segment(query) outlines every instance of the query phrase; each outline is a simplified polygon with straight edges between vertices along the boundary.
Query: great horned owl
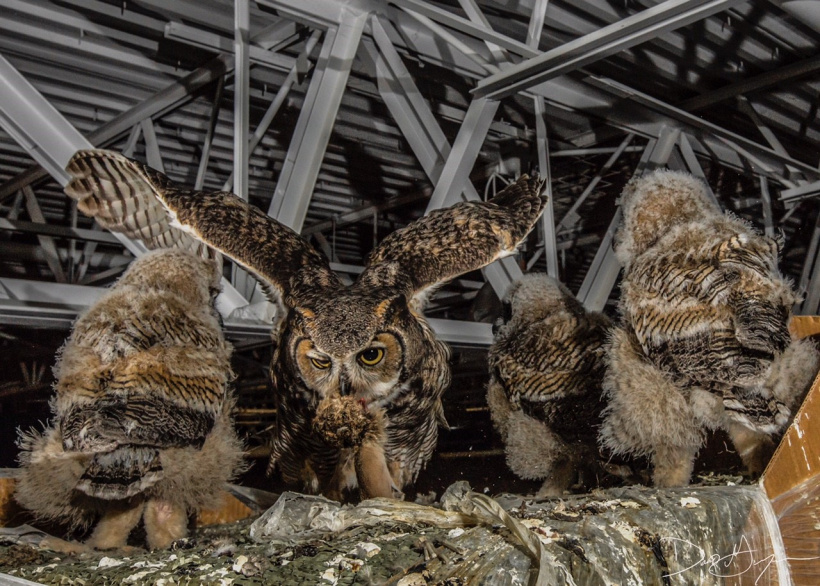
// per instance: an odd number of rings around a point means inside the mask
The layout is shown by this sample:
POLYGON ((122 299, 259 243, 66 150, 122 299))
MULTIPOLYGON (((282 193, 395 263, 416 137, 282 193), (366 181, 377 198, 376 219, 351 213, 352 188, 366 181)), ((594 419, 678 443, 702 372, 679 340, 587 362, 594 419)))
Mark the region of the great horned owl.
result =
POLYGON ((722 428, 727 432, 750 473, 761 472, 773 443, 771 437, 784 429, 792 411, 818 370, 818 354, 811 342, 792 340, 788 327, 791 308, 798 298, 778 269, 779 242, 760 234, 742 220, 725 214, 708 198, 703 184, 692 176, 662 169, 629 183, 623 194, 624 223, 618 235, 616 253, 624 268, 620 305, 622 325, 613 335, 605 384, 608 401, 601 433, 602 445, 616 452, 649 456, 654 466, 653 479, 656 486, 688 485, 694 460, 708 429, 722 428))
POLYGON ((162 548, 187 535, 188 513, 216 504, 219 493, 241 463, 242 446, 234 431, 230 415, 234 403, 228 391, 231 348, 225 341, 211 303, 219 289, 219 276, 215 263, 176 249, 149 253, 132 264, 117 283, 77 320, 55 367, 56 393, 51 403, 54 419, 44 434, 33 432, 21 434, 21 469, 16 499, 41 517, 64 520, 76 526, 85 526, 102 516, 87 544, 100 549, 123 547, 132 528, 143 518, 149 547, 162 548))
MULTIPOLYGON (((597 435, 603 404, 601 386, 604 373, 604 347, 611 322, 604 314, 587 311, 563 284, 545 274, 528 274, 512 285, 503 299, 504 316, 499 320, 494 342, 489 351, 490 382, 488 388, 488 402, 492 419, 504 442, 507 462, 515 474, 526 479, 546 479, 538 495, 545 496, 559 495, 584 473, 599 474, 602 469, 598 464, 597 435)), ((588 476, 579 480, 594 484, 594 480, 588 476)))
POLYGON ((542 181, 525 176, 487 202, 469 202, 433 212, 388 236, 371 254, 358 280, 347 288, 331 270, 327 259, 296 233, 235 196, 226 192, 202 193, 176 187, 165 175, 116 153, 94 150, 77 152, 67 168, 73 179, 65 191, 78 200, 81 211, 103 218, 104 225, 146 239, 149 245, 178 241, 183 231, 217 249, 254 273, 282 303, 287 311, 280 325, 270 371, 276 400, 277 416, 271 460, 286 481, 301 484, 302 489, 337 498, 359 486, 362 497, 392 496, 413 482, 431 456, 437 440, 437 426, 444 423, 441 397, 450 380, 447 346, 438 340, 421 314, 424 297, 442 282, 511 254, 533 226, 543 209, 542 181))

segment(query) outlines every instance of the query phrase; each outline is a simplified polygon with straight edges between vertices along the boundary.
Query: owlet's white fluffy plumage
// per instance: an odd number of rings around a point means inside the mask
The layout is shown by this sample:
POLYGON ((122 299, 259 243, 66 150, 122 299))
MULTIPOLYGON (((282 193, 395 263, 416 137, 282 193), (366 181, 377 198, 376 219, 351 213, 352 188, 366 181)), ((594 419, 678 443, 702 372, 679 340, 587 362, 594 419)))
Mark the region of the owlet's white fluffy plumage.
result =
POLYGON ((251 271, 284 309, 270 370, 277 410, 271 462, 285 480, 308 492, 319 492, 333 498, 393 496, 412 484, 435 450, 438 426, 444 423, 441 397, 450 380, 448 347, 437 339, 421 312, 425 297, 443 282, 511 254, 531 229, 544 207, 543 181, 523 176, 488 202, 465 202, 433 212, 386 237, 370 255, 362 273, 352 285, 346 287, 331 269, 328 260, 300 235, 229 192, 206 193, 187 190, 151 168, 111 151, 78 151, 67 168, 72 180, 65 191, 77 200, 79 209, 99 219, 104 226, 143 239, 149 246, 172 245, 195 249, 197 241, 209 245, 251 271))
POLYGON ((55 367, 56 393, 52 401, 53 421, 43 435, 32 431, 21 436, 21 470, 15 498, 39 516, 83 526, 101 518, 87 544, 102 549, 124 546, 131 529, 144 517, 148 546, 159 549, 186 535, 188 514, 216 504, 218 496, 241 463, 242 446, 235 434, 230 416, 233 402, 228 390, 231 348, 225 340, 211 302, 219 289, 220 276, 215 263, 178 250, 165 250, 147 254, 133 263, 118 282, 78 319, 55 367))
POLYGON ((656 486, 688 485, 694 460, 708 429, 726 429, 750 473, 762 472, 774 436, 784 429, 795 407, 808 388, 818 368, 818 354, 811 342, 792 339, 787 325, 797 296, 778 270, 779 242, 764 236, 740 219, 722 213, 707 195, 704 184, 690 175, 661 169, 629 183, 623 193, 624 221, 615 251, 624 268, 620 305, 622 325, 613 335, 605 384, 608 402, 601 433, 601 443, 614 452, 648 456, 654 466, 653 479, 656 486))
POLYGON ((525 479, 544 479, 540 496, 560 495, 575 481, 592 486, 597 485, 596 477, 603 472, 597 449, 597 436, 603 404, 601 387, 604 371, 604 348, 611 321, 601 313, 587 312, 580 302, 558 281, 544 274, 528 274, 512 285, 503 299, 504 316, 499 320, 494 341, 488 355, 490 374, 488 401, 493 421, 504 442, 507 462, 513 473, 525 479))

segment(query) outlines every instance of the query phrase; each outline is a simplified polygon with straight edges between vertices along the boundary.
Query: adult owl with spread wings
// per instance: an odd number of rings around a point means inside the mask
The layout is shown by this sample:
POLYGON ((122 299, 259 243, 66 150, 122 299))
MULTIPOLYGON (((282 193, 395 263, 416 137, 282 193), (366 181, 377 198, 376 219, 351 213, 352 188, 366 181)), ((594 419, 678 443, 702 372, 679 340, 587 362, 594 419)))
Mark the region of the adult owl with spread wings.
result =
POLYGON ((437 426, 445 423, 440 397, 450 382, 448 347, 438 340, 421 314, 424 297, 443 282, 511 254, 533 226, 543 208, 542 181, 524 176, 488 202, 467 202, 433 212, 388 236, 370 255, 362 274, 347 288, 331 270, 328 261, 302 237, 229 192, 203 193, 180 188, 159 172, 111 151, 91 150, 77 152, 66 168, 73 178, 65 191, 79 201, 79 209, 96 218, 105 227, 142 238, 149 247, 176 245, 191 248, 202 242, 251 271, 286 307, 270 369, 276 401, 277 417, 270 464, 279 468, 284 480, 338 499, 358 487, 362 497, 395 496, 413 482, 432 455, 437 439, 437 426))
POLYGON ((790 311, 798 296, 778 270, 779 241, 760 234, 744 221, 721 212, 707 194, 705 185, 690 175, 673 171, 659 170, 630 182, 623 193, 624 220, 615 251, 624 268, 620 304, 622 323, 612 336, 605 386, 608 401, 599 440, 612 451, 651 457, 655 486, 688 485, 695 456, 703 443, 705 430, 722 428, 728 433, 749 472, 761 473, 776 434, 782 431, 818 369, 818 354, 811 342, 792 339, 788 326, 790 311))

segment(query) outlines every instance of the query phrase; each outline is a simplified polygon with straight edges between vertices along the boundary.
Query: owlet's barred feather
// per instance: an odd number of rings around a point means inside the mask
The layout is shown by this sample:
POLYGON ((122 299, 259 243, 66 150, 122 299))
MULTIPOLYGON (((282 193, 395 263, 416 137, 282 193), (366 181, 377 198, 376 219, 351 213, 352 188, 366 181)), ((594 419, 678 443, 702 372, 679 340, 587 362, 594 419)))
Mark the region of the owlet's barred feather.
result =
POLYGON ((448 347, 438 340, 420 312, 426 295, 448 280, 513 253, 535 223, 544 206, 543 181, 523 176, 488 202, 467 202, 433 212, 390 235, 372 252, 358 280, 347 288, 331 270, 327 259, 298 234, 237 197, 226 192, 202 193, 181 188, 153 169, 108 150, 78 151, 67 167, 73 181, 65 189, 82 211, 103 218, 106 226, 143 240, 149 246, 172 244, 192 248, 201 241, 250 270, 285 309, 270 370, 278 413, 272 445, 271 468, 277 467, 286 481, 299 484, 302 489, 340 499, 358 487, 363 497, 400 495, 428 462, 436 445, 438 425, 445 424, 441 398, 450 381, 448 347), (337 416, 353 427, 340 434, 336 428, 337 416))
POLYGON ((798 297, 778 270, 779 242, 762 235, 740 219, 722 213, 708 197, 703 183, 684 173, 662 170, 631 181, 623 193, 624 221, 615 251, 624 268, 620 305, 622 325, 613 335, 605 384, 608 401, 601 436, 602 444, 615 452, 649 456, 654 466, 653 481, 658 486, 688 485, 695 456, 703 442, 705 430, 725 428, 750 472, 762 472, 774 436, 782 431, 818 369, 818 354, 811 342, 793 340, 787 328, 791 310, 798 297))
POLYGON ((228 392, 231 347, 225 341, 211 302, 218 291, 220 275, 215 264, 177 249, 150 253, 134 262, 119 281, 77 320, 55 367, 56 393, 51 403, 54 419, 43 435, 33 432, 21 435, 21 471, 16 499, 41 517, 57 519, 83 526, 102 516, 88 544, 101 549, 124 546, 131 530, 144 516, 149 547, 164 547, 187 534, 187 514, 217 503, 218 496, 240 465, 243 451, 229 416, 234 402, 228 392))
POLYGON ((488 400, 492 419, 504 442, 508 465, 515 474, 525 479, 546 479, 538 495, 545 496, 560 495, 575 482, 595 486, 595 477, 603 472, 597 449, 597 431, 603 406, 601 387, 604 371, 604 345, 612 322, 601 313, 588 312, 561 283, 544 274, 528 274, 512 285, 503 299, 505 315, 498 323, 494 342, 488 353, 490 373, 488 400))

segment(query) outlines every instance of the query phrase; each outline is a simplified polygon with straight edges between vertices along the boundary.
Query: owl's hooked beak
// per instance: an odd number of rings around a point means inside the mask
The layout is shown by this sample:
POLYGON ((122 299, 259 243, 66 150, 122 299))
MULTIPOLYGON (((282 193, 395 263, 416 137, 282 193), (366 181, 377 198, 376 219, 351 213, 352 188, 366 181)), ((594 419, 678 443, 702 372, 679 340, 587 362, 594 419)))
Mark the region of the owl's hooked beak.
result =
POLYGON ((340 396, 344 397, 350 394, 350 382, 346 374, 342 373, 339 378, 339 390, 340 396))

